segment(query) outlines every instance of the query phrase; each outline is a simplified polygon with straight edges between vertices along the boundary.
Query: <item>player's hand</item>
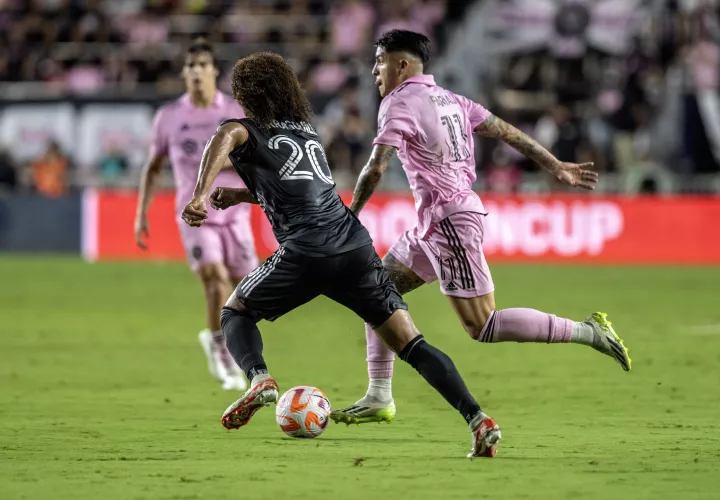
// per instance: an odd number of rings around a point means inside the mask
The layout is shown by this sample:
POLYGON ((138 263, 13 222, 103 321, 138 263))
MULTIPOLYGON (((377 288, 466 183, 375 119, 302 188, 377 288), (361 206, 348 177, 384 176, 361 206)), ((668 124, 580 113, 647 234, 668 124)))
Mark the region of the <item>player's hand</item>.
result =
POLYGON ((217 210, 224 210, 232 206, 238 205, 243 202, 242 196, 243 190, 236 188, 217 187, 210 196, 210 203, 211 207, 217 210))
POLYGON ((134 226, 134 231, 136 244, 142 249, 145 250, 147 249, 147 241, 149 238, 149 234, 148 223, 146 215, 142 214, 138 214, 135 221, 134 226))
POLYGON ((565 184, 575 187, 579 187, 590 190, 594 190, 598 182, 598 176, 597 172, 590 170, 594 166, 593 162, 578 164, 562 162, 559 167, 559 169, 555 174, 559 180, 565 184))
POLYGON ((198 227, 203 225, 208 217, 207 209, 205 205, 205 200, 199 199, 194 199, 189 203, 187 204, 182 213, 182 218, 189 226, 198 227))

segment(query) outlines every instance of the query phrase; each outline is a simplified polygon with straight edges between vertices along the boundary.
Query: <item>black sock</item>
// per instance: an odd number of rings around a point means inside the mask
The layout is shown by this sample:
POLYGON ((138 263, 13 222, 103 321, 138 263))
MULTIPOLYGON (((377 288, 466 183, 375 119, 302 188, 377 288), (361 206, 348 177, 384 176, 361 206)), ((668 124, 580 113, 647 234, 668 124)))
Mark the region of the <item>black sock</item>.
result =
POLYGON ((451 359, 441 351, 426 342, 421 334, 415 338, 399 353, 399 357, 416 369, 427 382, 434 388, 455 408, 459 411, 468 423, 482 410, 470 393, 451 359))
POLYGON ((224 307, 221 312, 221 324, 227 347, 233 358, 238 365, 243 370, 250 381, 257 375, 264 373, 268 373, 266 365, 262 355, 263 347, 262 337, 255 321, 250 317, 233 309, 224 307))

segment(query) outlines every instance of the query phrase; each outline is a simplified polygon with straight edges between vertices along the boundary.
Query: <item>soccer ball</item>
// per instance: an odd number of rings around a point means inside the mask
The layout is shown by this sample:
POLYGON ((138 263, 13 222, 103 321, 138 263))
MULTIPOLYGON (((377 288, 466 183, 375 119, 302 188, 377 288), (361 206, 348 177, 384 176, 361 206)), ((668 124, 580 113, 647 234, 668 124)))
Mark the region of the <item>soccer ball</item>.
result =
POLYGON ((329 400, 322 391, 315 387, 307 386, 297 386, 287 391, 279 400, 276 406, 276 420, 281 429, 289 436, 299 438, 313 438, 322 434, 328 424, 331 407, 329 400))

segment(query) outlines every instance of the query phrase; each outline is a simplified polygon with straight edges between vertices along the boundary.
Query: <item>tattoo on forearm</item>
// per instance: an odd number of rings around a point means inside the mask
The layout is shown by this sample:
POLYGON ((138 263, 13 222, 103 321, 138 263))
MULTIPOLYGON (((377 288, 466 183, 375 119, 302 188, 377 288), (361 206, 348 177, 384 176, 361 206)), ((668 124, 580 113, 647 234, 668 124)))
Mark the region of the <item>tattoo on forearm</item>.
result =
POLYGON ((396 148, 384 145, 379 145, 374 147, 370 159, 363 169, 359 177, 355 188, 350 209, 357 215, 367 202, 375 190, 380 181, 389 161, 395 154, 396 148))
POLYGON ((557 172, 559 161, 545 148, 535 140, 515 127, 494 115, 491 115, 486 121, 476 127, 475 131, 480 135, 497 139, 502 141, 509 145, 544 168, 553 173, 557 172))

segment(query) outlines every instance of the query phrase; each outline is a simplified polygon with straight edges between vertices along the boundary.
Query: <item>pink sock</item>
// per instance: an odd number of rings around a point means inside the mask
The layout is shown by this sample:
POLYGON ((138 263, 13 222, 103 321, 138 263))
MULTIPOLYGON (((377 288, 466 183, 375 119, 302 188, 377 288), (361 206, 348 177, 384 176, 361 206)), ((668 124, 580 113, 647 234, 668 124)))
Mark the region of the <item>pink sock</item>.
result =
POLYGON ((390 378, 393 374, 394 353, 382 340, 367 323, 365 326, 366 332, 367 354, 368 374, 370 379, 385 378, 390 378))
POLYGON ((508 341, 523 342, 541 342, 552 343, 569 342, 571 338, 573 321, 536 310, 527 308, 510 308, 493 312, 484 325, 478 341, 483 342, 504 342, 508 341))

